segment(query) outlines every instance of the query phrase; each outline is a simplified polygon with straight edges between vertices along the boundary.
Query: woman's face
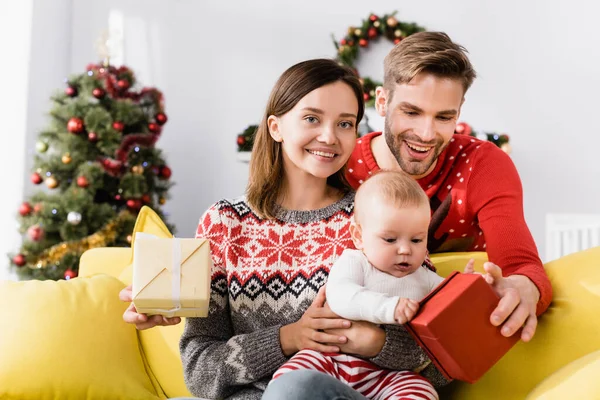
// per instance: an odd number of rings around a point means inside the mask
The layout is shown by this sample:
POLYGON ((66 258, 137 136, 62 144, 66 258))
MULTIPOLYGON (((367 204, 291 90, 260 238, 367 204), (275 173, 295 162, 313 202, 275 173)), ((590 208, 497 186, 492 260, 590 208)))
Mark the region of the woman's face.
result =
POLYGON ((357 129, 357 123, 358 101, 351 87, 342 81, 337 81, 314 90, 301 99, 289 112, 279 117, 270 116, 268 120, 269 131, 274 140, 282 143, 284 167, 286 177, 305 175, 325 179, 334 174, 344 166, 354 149, 357 129))

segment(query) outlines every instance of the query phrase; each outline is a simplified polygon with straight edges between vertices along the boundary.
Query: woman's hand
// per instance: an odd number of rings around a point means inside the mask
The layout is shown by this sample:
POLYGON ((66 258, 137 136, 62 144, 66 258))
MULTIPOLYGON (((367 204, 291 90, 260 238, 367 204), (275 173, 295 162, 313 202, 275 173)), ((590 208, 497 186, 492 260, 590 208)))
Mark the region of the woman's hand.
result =
POLYGON ((149 317, 145 314, 138 313, 132 301, 132 289, 131 285, 125 288, 120 292, 119 297, 122 301, 131 303, 124 313, 123 318, 124 322, 135 324, 138 330, 142 330, 151 328, 155 326, 164 326, 175 325, 181 322, 181 317, 174 317, 170 318, 159 315, 154 315, 149 317))
POLYGON ((322 331, 336 329, 347 328, 351 326, 351 322, 340 318, 337 314, 333 313, 329 307, 325 303, 326 296, 325 289, 325 285, 319 290, 317 295, 310 306, 303 315, 299 321, 280 328, 280 342, 284 355, 289 356, 302 349, 310 349, 321 352, 340 352, 339 346, 347 341, 346 336, 339 334, 334 334, 322 331))
POLYGON ((347 354, 352 354, 367 358, 372 358, 376 356, 381 352, 386 340, 386 334, 384 330, 377 325, 370 322, 362 321, 352 321, 351 327, 346 329, 333 329, 326 331, 328 334, 337 335, 344 335, 348 339, 346 343, 339 346, 341 352, 347 354))

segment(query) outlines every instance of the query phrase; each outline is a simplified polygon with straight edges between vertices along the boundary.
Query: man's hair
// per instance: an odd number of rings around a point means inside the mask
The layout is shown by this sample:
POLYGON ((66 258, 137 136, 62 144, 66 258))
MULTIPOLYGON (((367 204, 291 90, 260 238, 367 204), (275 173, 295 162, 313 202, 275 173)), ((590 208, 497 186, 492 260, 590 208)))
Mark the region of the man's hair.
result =
MULTIPOLYGON (((280 143, 276 141, 270 136, 268 126, 268 118, 272 115, 279 117, 290 111, 305 96, 314 90, 326 85, 340 81, 346 83, 353 91, 358 103, 356 127, 364 115, 364 102, 362 86, 358 77, 354 71, 331 59, 313 59, 296 64, 285 71, 278 80, 272 90, 263 117, 257 130, 255 136, 249 168, 249 180, 246 193, 248 203, 256 214, 263 218, 271 219, 275 217, 277 207, 276 202, 280 195, 284 176, 282 148, 280 143)), ((345 167, 327 179, 327 184, 344 192, 350 191, 351 187, 345 178, 345 167)))
POLYGON ((367 179, 357 190, 355 198, 355 216, 359 216, 360 210, 364 207, 362 204, 365 199, 375 197, 397 208, 412 207, 417 207, 423 205, 429 206, 429 199, 427 195, 416 180, 406 173, 402 171, 390 170, 380 170, 367 179))
POLYGON ((395 84, 405 84, 409 82, 419 73, 429 73, 441 78, 448 78, 461 80, 465 94, 476 77, 476 73, 467 55, 467 50, 462 46, 452 41, 447 34, 440 32, 419 32, 406 37, 394 47, 384 59, 384 88, 389 92, 388 101, 392 99, 395 84))

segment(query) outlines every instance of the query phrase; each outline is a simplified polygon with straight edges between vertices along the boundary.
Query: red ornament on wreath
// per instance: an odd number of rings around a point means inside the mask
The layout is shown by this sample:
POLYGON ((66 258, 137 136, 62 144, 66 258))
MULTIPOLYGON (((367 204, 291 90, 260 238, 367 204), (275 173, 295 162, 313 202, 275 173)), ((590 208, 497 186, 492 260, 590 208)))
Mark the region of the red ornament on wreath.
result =
POLYGON ((97 133, 93 132, 89 132, 88 135, 88 140, 92 143, 96 143, 98 141, 98 137, 97 133))
POLYGON ((374 22, 378 20, 380 18, 377 15, 373 14, 371 14, 371 16, 369 18, 371 22, 374 22))
POLYGON ((378 32, 376 28, 373 27, 368 30, 368 37, 371 39, 373 39, 377 37, 378 36, 378 32))
POLYGON ((245 137, 241 136, 238 136, 237 138, 237 142, 238 146, 243 146, 246 142, 246 141, 245 137))
POLYGON ((359 46, 363 47, 367 47, 368 45, 368 40, 364 39, 360 39, 359 42, 359 46))
POLYGON ((168 120, 168 118, 166 114, 161 112, 161 113, 156 114, 155 118, 157 123, 160 125, 164 125, 168 120))
POLYGON ((148 123, 148 129, 153 133, 159 133, 161 130, 160 125, 156 124, 158 123, 154 123, 150 122, 152 123, 148 123))
POLYGON ((13 264, 19 267, 21 267, 25 265, 26 263, 26 259, 24 255, 23 254, 19 254, 15 256, 14 256, 12 260, 13 264))
POLYGON ((77 273, 74 271, 70 269, 67 269, 64 274, 64 278, 65 280, 69 280, 74 278, 77 277, 77 273))
POLYGON ((79 176, 76 182, 79 187, 84 188, 88 187, 89 186, 89 182, 87 178, 84 176, 79 176))
POLYGON ((42 240, 45 234, 44 230, 38 225, 34 225, 30 227, 29 227, 27 231, 27 235, 31 240, 36 242, 42 240))
POLYGON ((24 202, 19 208, 19 214, 22 216, 26 216, 30 214, 31 214, 32 210, 33 210, 31 206, 28 202, 24 202))
POLYGON ((457 134, 470 135, 472 131, 472 129, 468 124, 463 122, 459 122, 456 126, 455 131, 457 134))
POLYGON ((41 183, 43 180, 40 174, 36 172, 37 173, 33 173, 30 178, 32 182, 33 183, 37 185, 41 183))
POLYGON ((84 124, 82 119, 74 117, 73 117, 68 121, 67 126, 67 130, 72 133, 74 134, 78 134, 82 132, 84 128, 84 124))
POLYGON ((129 88, 130 86, 130 84, 128 80, 124 79, 121 79, 117 81, 117 85, 120 90, 125 90, 129 88))
POLYGON ((131 199, 127 200, 126 204, 128 208, 135 211, 138 210, 142 207, 142 203, 141 200, 137 199, 131 199))
POLYGON ((100 99, 104 97, 105 96, 105 92, 103 89, 99 88, 95 88, 94 90, 93 88, 92 94, 95 98, 100 99))
POLYGON ((65 94, 70 97, 74 97, 77 96, 78 92, 76 88, 72 86, 68 86, 65 90, 65 94))
POLYGON ((163 166, 160 170, 160 178, 163 179, 168 179, 171 177, 172 173, 171 169, 167 166, 163 166))
POLYGON ((114 123, 113 121, 112 127, 117 131, 122 132, 124 129, 124 125, 123 123, 119 121, 115 121, 114 123))

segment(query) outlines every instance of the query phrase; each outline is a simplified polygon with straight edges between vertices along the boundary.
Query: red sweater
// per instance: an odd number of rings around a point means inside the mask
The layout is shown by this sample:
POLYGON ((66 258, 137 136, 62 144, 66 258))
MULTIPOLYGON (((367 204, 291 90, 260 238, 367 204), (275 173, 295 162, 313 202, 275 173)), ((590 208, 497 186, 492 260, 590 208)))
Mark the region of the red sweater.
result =
MULTIPOLYGON (((512 160, 494 144, 465 135, 454 135, 446 149, 441 153, 433 171, 418 181, 429 197, 432 210, 432 218, 428 238, 428 248, 431 253, 442 252, 486 251, 490 260, 502 268, 504 276, 519 274, 527 276, 537 287, 540 293, 540 300, 537 307, 538 315, 547 309, 552 299, 552 288, 539 257, 536 246, 524 219, 521 181, 512 160)), ((359 138, 355 149, 348 163, 347 177, 351 185, 356 188, 371 174, 380 169, 375 160, 371 148, 371 140, 382 132, 374 132, 359 138)))

